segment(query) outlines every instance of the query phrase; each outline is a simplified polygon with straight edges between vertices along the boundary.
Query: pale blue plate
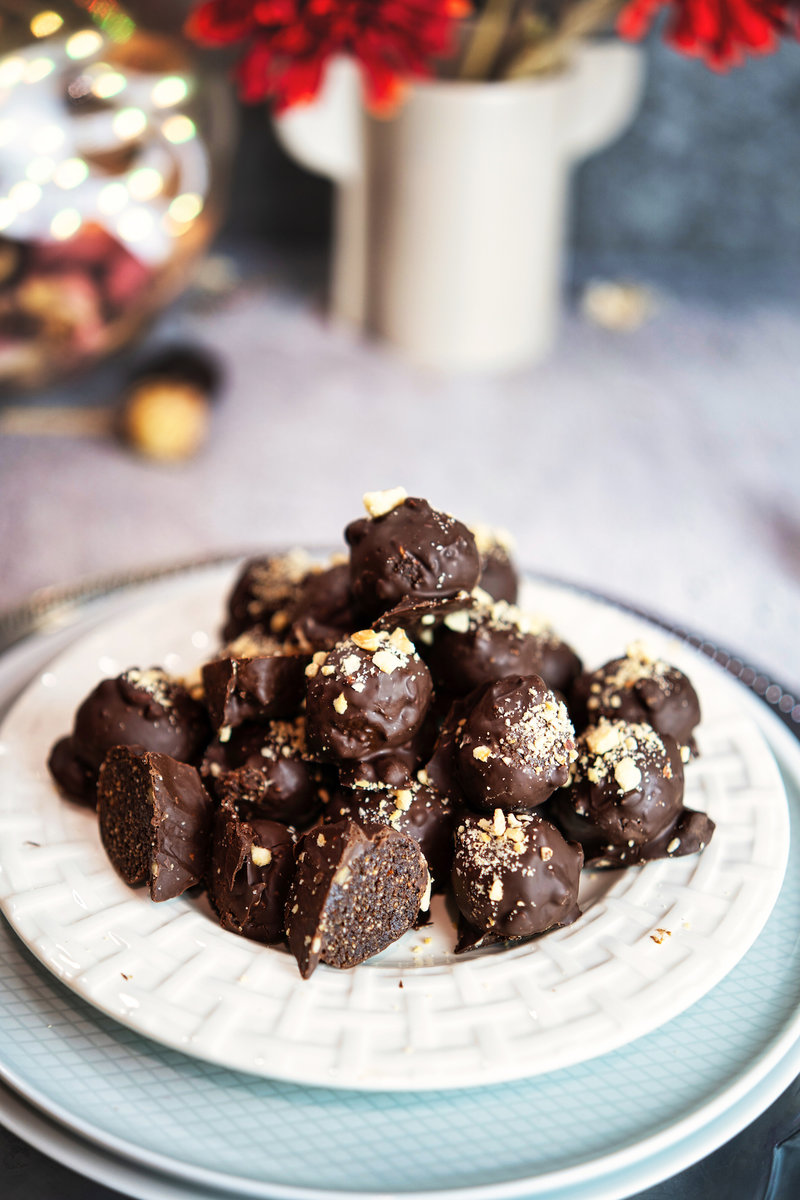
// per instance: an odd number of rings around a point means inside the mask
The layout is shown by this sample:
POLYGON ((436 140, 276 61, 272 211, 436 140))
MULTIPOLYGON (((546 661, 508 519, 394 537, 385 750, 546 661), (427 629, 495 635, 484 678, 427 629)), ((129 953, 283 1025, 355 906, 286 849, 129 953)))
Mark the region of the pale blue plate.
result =
MULTIPOLYGON (((600 1059, 527 1081, 459 1092, 390 1095, 313 1089, 256 1079, 190 1059, 137 1036, 83 1003, 35 962, 5 925, 0 926, 0 1077, 54 1119, 105 1148, 143 1165, 204 1185, 268 1197, 322 1197, 338 1191, 371 1195, 472 1190, 472 1196, 534 1195, 595 1196, 620 1172, 637 1188, 636 1166, 664 1154, 680 1168, 681 1147, 747 1096, 785 1059, 800 1031, 800 789, 800 770, 784 765, 792 813, 793 835, 789 866, 779 901, 757 943, 723 982, 687 1012, 650 1035, 600 1059)), ((779 726, 743 689, 742 701, 770 733, 779 726)))

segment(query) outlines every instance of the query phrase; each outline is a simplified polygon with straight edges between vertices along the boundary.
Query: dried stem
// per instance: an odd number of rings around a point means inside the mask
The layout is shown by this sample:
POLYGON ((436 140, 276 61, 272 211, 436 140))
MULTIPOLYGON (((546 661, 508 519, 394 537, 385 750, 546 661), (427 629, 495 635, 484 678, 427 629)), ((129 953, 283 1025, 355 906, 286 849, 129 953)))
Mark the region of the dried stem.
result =
POLYGON ((583 0, 575 5, 567 8, 563 19, 552 35, 525 46, 510 60, 503 73, 504 78, 511 79, 558 70, 564 66, 573 42, 595 31, 607 23, 619 10, 619 0, 583 0))
POLYGON ((475 23, 473 31, 460 66, 459 77, 465 80, 485 80, 490 79, 514 15, 517 0, 488 0, 485 10, 475 23))

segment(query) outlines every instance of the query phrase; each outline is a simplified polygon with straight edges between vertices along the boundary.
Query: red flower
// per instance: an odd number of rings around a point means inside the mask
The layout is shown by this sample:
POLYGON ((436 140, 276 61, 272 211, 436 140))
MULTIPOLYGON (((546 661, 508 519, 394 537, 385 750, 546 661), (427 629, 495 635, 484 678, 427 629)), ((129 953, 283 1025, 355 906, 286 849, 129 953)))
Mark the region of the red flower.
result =
POLYGON ((701 57, 711 67, 719 71, 741 64, 747 55, 769 53, 776 48, 780 36, 798 27, 793 0, 630 0, 618 18, 618 30, 623 37, 637 41, 648 31, 660 9, 667 6, 671 13, 665 39, 682 53, 701 57))
POLYGON ((430 60, 450 53, 456 21, 470 12, 469 0, 206 0, 188 17, 187 34, 203 44, 221 45, 244 41, 248 42, 237 72, 242 98, 253 103, 272 96, 277 110, 313 99, 320 86, 326 61, 335 54, 348 54, 360 63, 364 76, 368 105, 374 110, 389 111, 401 96, 406 78, 430 74, 430 60))

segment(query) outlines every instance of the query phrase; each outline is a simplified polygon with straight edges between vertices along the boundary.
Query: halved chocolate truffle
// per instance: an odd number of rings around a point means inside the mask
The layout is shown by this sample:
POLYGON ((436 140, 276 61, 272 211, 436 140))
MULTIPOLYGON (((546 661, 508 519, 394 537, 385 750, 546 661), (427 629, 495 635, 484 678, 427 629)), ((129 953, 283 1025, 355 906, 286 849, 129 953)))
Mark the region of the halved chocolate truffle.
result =
MULTIPOLYGON (((650 654, 640 642, 628 647, 625 657, 614 659, 593 672, 583 673, 573 687, 571 711, 579 729, 595 723, 602 717, 651 725, 658 733, 671 735, 679 745, 694 751, 693 731, 700 720, 699 700, 689 679, 677 668, 650 654)), ((690 756, 686 751, 684 761, 690 756)))
POLYGON ((307 736, 310 750, 323 761, 366 761, 409 741, 423 725, 432 697, 432 684, 429 671, 403 630, 398 628, 391 633, 369 629, 358 631, 328 652, 317 652, 307 669, 307 736))
POLYGON ((406 788, 373 790, 357 789, 340 789, 332 798, 325 811, 325 822, 336 821, 348 816, 364 827, 375 825, 388 825, 418 842, 429 868, 434 892, 443 890, 449 880, 453 846, 453 831, 456 818, 454 806, 449 797, 417 781, 406 788))
POLYGON ((571 648, 554 634, 544 622, 503 601, 494 601, 481 587, 474 590, 469 607, 445 615, 425 653, 436 687, 451 696, 462 696, 483 684, 513 675, 540 675, 552 689, 563 692, 568 690, 581 669, 580 660, 571 648))
POLYGON ((430 880, 427 866, 416 840, 387 826, 364 828, 354 820, 347 819, 311 829, 300 842, 295 875, 287 898, 285 919, 288 942, 304 978, 308 978, 320 962, 339 968, 350 968, 388 947, 414 925, 421 908, 427 908, 430 880))
POLYGON ((233 728, 247 721, 265 721, 296 716, 305 695, 305 668, 308 662, 308 656, 270 638, 253 638, 243 634, 232 646, 234 651, 204 665, 201 671, 206 704, 214 729, 233 728))
POLYGON ((684 773, 679 744, 668 734, 659 735, 649 724, 601 720, 578 738, 578 756, 571 769, 571 784, 554 795, 547 812, 566 834, 583 844, 587 866, 620 867, 656 858, 684 856, 705 847, 715 826, 706 815, 683 807, 684 773))
POLYGON ((282 822, 299 827, 309 824, 316 816, 322 795, 326 795, 326 775, 333 772, 310 760, 305 735, 305 719, 300 717, 293 721, 273 721, 264 725, 246 724, 234 729, 228 741, 217 740, 210 745, 201 764, 201 773, 223 806, 230 807, 247 820, 255 817, 282 822))
POLYGON ((518 574, 512 559, 513 539, 507 531, 490 527, 484 524, 477 524, 470 527, 476 542, 480 557, 481 574, 480 587, 495 600, 503 600, 511 604, 516 604, 519 582, 518 574))
POLYGON ((264 943, 276 943, 283 940, 285 903, 294 870, 294 851, 295 837, 292 829, 275 821, 256 819, 244 822, 234 812, 221 810, 214 817, 211 858, 207 882, 209 899, 224 929, 264 943))
POLYGON ((566 841, 553 824, 536 814, 505 814, 498 807, 491 818, 463 814, 456 827, 452 882, 454 895, 460 912, 470 926, 492 935, 492 940, 521 939, 570 923, 581 915, 577 900, 583 854, 580 845, 566 841))
POLYGON ((204 707, 191 696, 185 687, 157 668, 146 670, 132 668, 116 678, 103 680, 86 698, 77 710, 72 735, 58 742, 51 753, 48 765, 56 781, 71 798, 92 805, 96 803, 97 774, 108 750, 117 745, 135 745, 187 762, 195 762, 211 734, 204 707))
POLYGON ((453 759, 456 775, 468 805, 480 811, 490 812, 499 807, 507 811, 529 810, 543 803, 569 777, 569 767, 576 755, 573 729, 565 705, 557 699, 538 675, 510 677, 485 686, 465 702, 464 714, 453 740, 453 759))
POLYGON ((213 804, 195 768, 163 754, 149 752, 137 747, 120 746, 110 750, 100 770, 98 789, 99 826, 102 841, 112 865, 130 886, 147 881, 152 901, 162 901, 174 898, 202 881, 206 873, 210 850, 210 832, 213 804))
POLYGON ((352 522, 344 533, 350 548, 350 579, 353 596, 362 609, 372 616, 378 616, 410 594, 423 599, 452 595, 461 590, 469 591, 479 582, 480 557, 472 534, 467 527, 447 514, 434 510, 425 499, 407 497, 402 488, 390 492, 368 493, 364 502, 371 517, 352 522))

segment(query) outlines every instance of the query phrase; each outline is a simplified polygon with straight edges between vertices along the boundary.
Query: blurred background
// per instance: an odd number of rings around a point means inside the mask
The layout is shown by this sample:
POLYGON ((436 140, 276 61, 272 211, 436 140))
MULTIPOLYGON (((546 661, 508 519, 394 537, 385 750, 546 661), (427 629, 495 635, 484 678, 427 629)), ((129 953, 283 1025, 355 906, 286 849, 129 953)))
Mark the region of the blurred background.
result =
MULTIPOLYGON (((636 52, 627 110, 610 119, 601 147, 580 153, 560 184, 557 222, 541 232, 559 276, 555 320, 525 360, 444 365, 376 334, 374 312, 365 332, 330 318, 329 279, 336 187, 296 162, 304 116, 289 112, 277 136, 266 104, 242 105, 230 80, 235 51, 198 49, 180 34, 189 3, 53 4, 64 26, 36 39, 32 24, 48 7, 3 0, 0 52, 25 65, 0 68, 0 143, 9 114, 47 122, 56 86, 82 78, 62 122, 93 120, 88 179, 64 189, 40 229, 34 218, 61 184, 30 162, 60 157, 31 145, 0 148, 3 308, 0 318, 0 364, 5 363, 0 428, 0 537, 4 551, 0 608, 20 603, 35 588, 194 556, 298 543, 338 544, 344 524, 359 513, 361 492, 400 484, 470 522, 484 520, 512 531, 522 565, 606 591, 698 629, 800 688, 800 656, 795 617, 800 596, 800 405, 800 207, 796 177, 800 155, 800 46, 789 38, 777 51, 722 74, 665 46, 658 28, 636 52), (102 195, 107 215, 76 235, 69 214, 102 167, 104 186, 128 187, 123 234, 113 188, 102 195), (75 44, 40 80, 38 63, 87 29, 111 41, 75 44), (136 37, 116 40, 122 20, 135 23, 136 37), (153 193, 154 169, 168 183, 153 193)), ((504 251, 502 220, 467 238, 464 256, 490 271, 504 251)), ((399 252, 393 224, 376 222, 366 253, 373 273, 399 252)), ((396 326, 434 325, 405 283, 391 313, 396 326)), ((521 209, 520 245, 542 220, 537 198, 521 209)), ((459 277, 439 307, 455 313, 469 289, 459 277)), ((580 98, 555 106, 555 139, 580 98)), ((509 294, 503 324, 511 327, 523 306, 509 294)), ((523 267, 521 286, 539 271, 540 248, 523 267)), ((369 141, 391 141, 385 120, 369 141)), ((425 230, 427 263, 440 256, 425 230)), ((463 183, 464 209, 476 188, 463 183)))

